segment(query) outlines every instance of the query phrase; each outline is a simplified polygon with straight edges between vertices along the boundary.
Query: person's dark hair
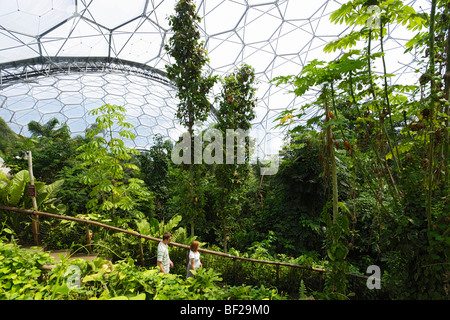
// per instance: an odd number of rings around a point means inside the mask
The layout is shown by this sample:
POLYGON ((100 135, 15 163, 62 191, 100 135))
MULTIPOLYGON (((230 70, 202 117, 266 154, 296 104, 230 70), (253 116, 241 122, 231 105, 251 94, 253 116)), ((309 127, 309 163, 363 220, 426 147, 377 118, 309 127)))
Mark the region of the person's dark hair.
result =
POLYGON ((163 235, 163 241, 168 239, 173 235, 169 232, 165 232, 163 235))

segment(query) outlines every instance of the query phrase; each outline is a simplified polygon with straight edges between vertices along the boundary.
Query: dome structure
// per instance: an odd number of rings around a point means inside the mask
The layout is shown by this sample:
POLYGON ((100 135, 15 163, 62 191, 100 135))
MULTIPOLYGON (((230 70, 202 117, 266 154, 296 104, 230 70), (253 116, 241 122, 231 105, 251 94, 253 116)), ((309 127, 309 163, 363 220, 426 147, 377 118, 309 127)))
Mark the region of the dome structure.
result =
MULTIPOLYGON (((184 130, 175 117, 177 102, 175 89, 165 75, 165 66, 172 61, 163 48, 172 35, 167 19, 174 11, 176 0, 58 0, 14 1, 0 0, 0 115, 16 133, 28 136, 27 125, 32 119, 42 123, 54 118, 69 125, 72 134, 82 134, 95 120, 87 112, 106 103, 121 105, 127 109, 127 121, 133 123, 137 138, 130 143, 139 148, 149 148, 156 133, 176 140, 184 130)), ((197 0, 196 7, 201 18, 199 26, 210 60, 208 67, 214 75, 224 76, 243 63, 251 65, 256 70, 258 103, 252 133, 257 140, 258 153, 275 153, 280 147, 282 133, 274 129, 274 120, 281 111, 308 102, 308 95, 297 97, 287 93, 286 87, 277 87, 270 81, 276 76, 296 74, 312 59, 329 60, 338 56, 340 52, 324 55, 323 45, 352 30, 344 25, 334 25, 329 22, 329 15, 346 1, 328 0, 309 1, 299 0, 219 0, 215 1, 197 0)), ((409 63, 414 60, 414 54, 404 56, 402 48, 409 39, 400 28, 389 30, 384 50, 393 52, 397 49, 401 57, 389 61, 390 72, 409 77, 415 74, 409 63)), ((410 1, 410 5, 417 8, 416 1, 410 1)), ((219 94, 217 86, 212 94, 219 94)))

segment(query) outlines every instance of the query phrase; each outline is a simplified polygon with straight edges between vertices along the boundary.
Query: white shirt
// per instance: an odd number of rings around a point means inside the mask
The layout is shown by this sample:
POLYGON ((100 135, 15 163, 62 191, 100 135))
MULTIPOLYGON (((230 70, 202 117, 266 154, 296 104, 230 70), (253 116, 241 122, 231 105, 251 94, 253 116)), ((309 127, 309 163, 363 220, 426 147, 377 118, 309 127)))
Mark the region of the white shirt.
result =
POLYGON ((163 268, 166 273, 169 273, 170 269, 170 259, 168 249, 168 245, 164 244, 162 241, 158 244, 157 253, 157 261, 161 262, 163 268))
POLYGON ((194 267, 196 268, 200 268, 200 254, 197 250, 197 252, 192 252, 194 251, 190 250, 189 255, 189 261, 188 268, 191 269, 191 259, 194 259, 194 267))

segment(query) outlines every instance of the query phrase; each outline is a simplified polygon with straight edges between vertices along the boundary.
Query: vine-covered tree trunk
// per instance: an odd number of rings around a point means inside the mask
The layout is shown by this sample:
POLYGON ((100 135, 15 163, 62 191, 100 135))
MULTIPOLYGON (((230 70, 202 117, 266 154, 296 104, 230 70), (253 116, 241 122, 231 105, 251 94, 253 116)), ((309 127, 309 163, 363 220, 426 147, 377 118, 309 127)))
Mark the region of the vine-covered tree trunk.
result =
MULTIPOLYGON (((450 110, 449 106, 450 96, 450 24, 447 31, 446 48, 446 72, 444 77, 445 85, 445 97, 447 101, 444 108, 444 112, 447 116, 445 122, 444 143, 443 160, 445 166, 444 169, 444 176, 443 187, 444 193, 447 188, 449 181, 449 174, 450 176, 449 169, 450 165, 449 160, 450 160, 449 145, 450 144, 448 127, 449 127, 450 110)), ((450 4, 446 5, 450 7, 450 4)), ((450 11, 450 8, 447 9, 450 11)))
POLYGON ((189 221, 191 228, 191 235, 193 235, 195 222, 197 216, 194 199, 197 195, 194 192, 195 188, 194 169, 193 167, 194 125, 197 121, 202 122, 207 119, 211 106, 207 96, 209 92, 217 80, 217 77, 202 74, 202 69, 208 61, 207 54, 200 39, 200 34, 196 23, 200 22, 200 18, 197 14, 195 8, 194 0, 179 0, 175 7, 175 14, 170 16, 169 23, 174 34, 169 40, 169 44, 165 46, 168 54, 174 58, 175 63, 166 66, 168 76, 174 83, 178 89, 177 96, 179 99, 178 109, 176 115, 182 125, 186 127, 189 134, 191 150, 190 163, 186 164, 190 174, 190 190, 189 194, 184 195, 190 204, 190 208, 186 215, 189 221))
POLYGON ((430 74, 430 115, 431 113, 430 122, 430 128, 428 131, 430 141, 429 142, 428 158, 429 162, 428 168, 427 197, 426 209, 426 213, 428 224, 428 230, 431 231, 432 219, 432 211, 431 206, 433 191, 433 179, 434 171, 433 173, 434 165, 433 166, 434 158, 434 139, 435 135, 434 130, 434 123, 436 115, 436 87, 434 78, 435 74, 435 48, 434 44, 435 38, 434 36, 435 24, 436 0, 432 0, 431 9, 430 22, 429 35, 430 33, 429 42, 429 47, 430 65, 428 73, 430 74))
MULTIPOLYGON (((336 223, 338 212, 338 184, 336 166, 335 152, 333 140, 333 135, 332 126, 333 125, 329 124, 326 129, 326 147, 328 158, 326 161, 329 161, 331 164, 331 170, 332 192, 333 214, 333 223, 336 223)), ((324 89, 324 100, 326 118, 329 122, 331 113, 328 101, 328 91, 326 87, 324 89)))

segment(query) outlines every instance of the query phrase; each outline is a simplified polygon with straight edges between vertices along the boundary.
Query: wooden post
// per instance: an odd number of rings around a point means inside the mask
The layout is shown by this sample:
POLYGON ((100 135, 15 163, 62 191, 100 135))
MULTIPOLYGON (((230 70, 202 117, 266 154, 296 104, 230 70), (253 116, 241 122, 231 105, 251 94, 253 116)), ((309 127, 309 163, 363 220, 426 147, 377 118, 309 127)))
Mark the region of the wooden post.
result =
POLYGON ((233 273, 232 271, 233 275, 233 285, 236 285, 237 278, 236 277, 238 273, 236 269, 237 267, 236 265, 237 263, 235 258, 232 259, 233 263, 233 269, 232 267, 233 273))
MULTIPOLYGON (((31 197, 34 211, 38 210, 36 198, 37 195, 34 183, 33 169, 32 164, 32 155, 31 151, 27 151, 28 163, 28 168, 30 179, 30 185, 28 189, 28 195, 31 197)), ((35 245, 39 245, 39 216, 33 213, 32 218, 32 229, 35 245)))
POLYGON ((87 223, 85 227, 86 233, 86 240, 88 248, 89 253, 93 252, 92 251, 91 244, 91 235, 89 231, 89 226, 87 223))
POLYGON ((140 251, 141 263, 143 267, 144 265, 144 256, 142 242, 141 238, 139 235, 138 239, 140 251))
POLYGON ((189 257, 190 249, 189 247, 185 249, 186 264, 186 268, 189 264, 189 257))
POLYGON ((278 288, 279 280, 279 274, 280 266, 278 263, 276 266, 276 285, 278 288))
POLYGON ((323 273, 319 273, 319 291, 321 292, 323 288, 322 284, 323 280, 323 273))

